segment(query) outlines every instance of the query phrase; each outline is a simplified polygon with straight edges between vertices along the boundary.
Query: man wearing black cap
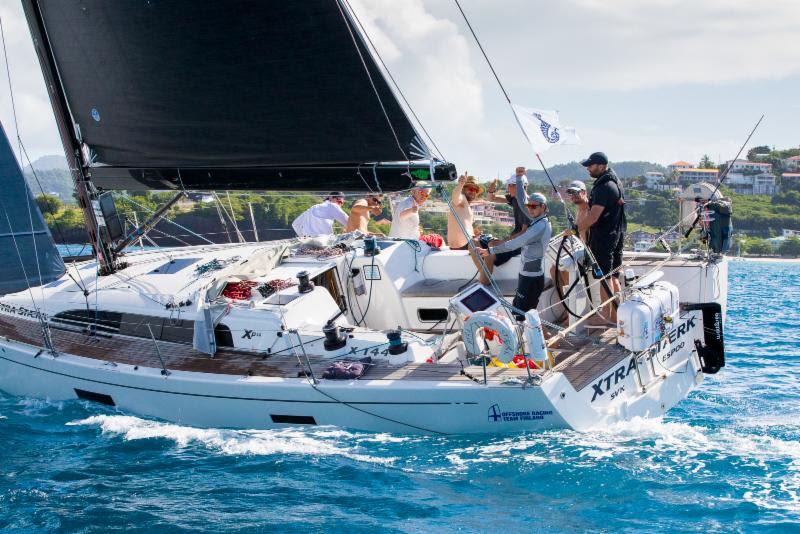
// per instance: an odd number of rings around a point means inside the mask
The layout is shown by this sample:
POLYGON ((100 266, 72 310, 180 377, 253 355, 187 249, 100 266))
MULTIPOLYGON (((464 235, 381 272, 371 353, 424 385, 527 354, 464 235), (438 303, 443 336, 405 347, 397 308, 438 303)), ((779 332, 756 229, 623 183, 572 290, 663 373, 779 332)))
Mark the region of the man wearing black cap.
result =
MULTIPOLYGON (((608 165, 608 159, 603 152, 595 152, 581 163, 595 181, 589 195, 589 214, 577 224, 581 235, 588 229, 588 246, 602 271, 602 275, 608 279, 612 291, 619 292, 620 286, 616 270, 621 266, 624 237, 627 230, 623 189, 615 173, 608 165)), ((616 309, 609 303, 604 314, 605 318, 616 323, 616 309)), ((610 297, 603 287, 603 302, 610 297)))

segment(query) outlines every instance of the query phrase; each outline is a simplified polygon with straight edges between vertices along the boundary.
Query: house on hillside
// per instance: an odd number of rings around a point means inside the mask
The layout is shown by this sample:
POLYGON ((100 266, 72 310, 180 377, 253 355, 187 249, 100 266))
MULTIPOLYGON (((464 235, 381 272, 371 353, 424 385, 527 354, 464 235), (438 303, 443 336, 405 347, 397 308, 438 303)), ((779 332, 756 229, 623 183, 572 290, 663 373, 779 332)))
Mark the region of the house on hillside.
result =
POLYGON ((695 167, 694 165, 688 162, 684 161, 677 161, 667 166, 668 174, 673 176, 677 171, 685 169, 691 169, 695 167))
POLYGON ((730 172, 754 173, 752 174, 761 173, 772 173, 772 164, 738 159, 734 161, 732 160, 727 161, 726 164, 730 168, 730 172))
POLYGON ((664 173, 656 171, 649 171, 644 174, 645 187, 648 189, 654 189, 656 185, 664 183, 666 180, 664 173))
POLYGON ((800 170, 800 156, 793 156, 782 160, 783 168, 786 170, 793 171, 800 170))
POLYGON ((781 177, 781 185, 786 186, 792 184, 800 184, 800 173, 784 172, 781 177))
POLYGON ((685 187, 699 182, 705 182, 715 184, 718 182, 719 170, 715 169, 684 168, 684 169, 676 169, 677 180, 681 187, 685 187))
POLYGON ((775 194, 778 190, 774 175, 772 173, 772 164, 768 163, 754 162, 745 160, 727 161, 726 164, 730 169, 724 184, 737 193, 746 195, 761 194, 771 195, 775 194))

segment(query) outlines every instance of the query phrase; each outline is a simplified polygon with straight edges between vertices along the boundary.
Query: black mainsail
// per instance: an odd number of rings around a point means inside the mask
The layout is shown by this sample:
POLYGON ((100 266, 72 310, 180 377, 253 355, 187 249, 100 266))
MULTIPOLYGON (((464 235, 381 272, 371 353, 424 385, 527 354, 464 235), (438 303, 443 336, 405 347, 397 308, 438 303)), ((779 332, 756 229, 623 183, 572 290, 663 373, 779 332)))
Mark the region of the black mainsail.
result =
POLYGON ((0 180, 2 184, 0 191, 0 250, 3 260, 0 264, 0 294, 12 293, 51 282, 62 276, 65 271, 64 263, 56 248, 42 215, 32 197, 4 130, 0 125, 0 180))
MULTIPOLYGON (((299 190, 352 189, 404 189, 415 179, 428 178, 428 164, 407 162, 424 158, 425 146, 387 83, 343 5, 336 0, 235 0, 220 2, 197 2, 193 0, 22 0, 61 129, 68 155, 80 146, 85 173, 97 187, 108 189, 292 189, 299 190)), ((441 164, 435 168, 435 179, 453 179, 453 165, 441 164)))

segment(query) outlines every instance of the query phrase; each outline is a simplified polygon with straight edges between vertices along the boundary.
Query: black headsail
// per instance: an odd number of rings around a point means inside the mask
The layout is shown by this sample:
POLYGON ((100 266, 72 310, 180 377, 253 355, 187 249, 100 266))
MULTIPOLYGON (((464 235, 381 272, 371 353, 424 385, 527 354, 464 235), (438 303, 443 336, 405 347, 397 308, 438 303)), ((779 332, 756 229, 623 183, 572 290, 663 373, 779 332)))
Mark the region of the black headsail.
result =
POLYGON ((0 126, 0 218, 0 254, 4 260, 0 264, 0 294, 12 293, 51 282, 64 274, 65 267, 39 209, 32 197, 4 130, 0 126))
MULTIPOLYGON (((82 147, 81 163, 94 185, 107 189, 302 189, 309 190, 378 188, 389 190, 407 188, 414 178, 427 178, 427 164, 407 164, 420 157, 412 146, 424 147, 343 7, 335 0, 229 0, 222 2, 198 2, 194 0, 22 0, 53 102, 68 151, 82 147)), ((438 165, 436 179, 453 179, 452 165, 438 165)))

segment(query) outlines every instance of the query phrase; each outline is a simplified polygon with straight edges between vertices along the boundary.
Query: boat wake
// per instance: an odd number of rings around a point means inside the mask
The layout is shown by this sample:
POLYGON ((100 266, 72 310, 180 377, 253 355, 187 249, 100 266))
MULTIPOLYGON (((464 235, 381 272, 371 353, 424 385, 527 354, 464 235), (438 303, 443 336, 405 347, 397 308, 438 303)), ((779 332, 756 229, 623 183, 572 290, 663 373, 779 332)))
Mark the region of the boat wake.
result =
POLYGON ((127 441, 150 439, 165 439, 173 441, 179 449, 198 445, 225 455, 238 456, 247 455, 260 456, 285 455, 334 456, 348 458, 355 461, 386 465, 393 465, 397 457, 377 457, 357 452, 361 443, 391 443, 402 442, 404 438, 381 434, 354 434, 334 428, 305 431, 297 429, 273 430, 248 430, 202 429, 142 419, 134 416, 120 415, 96 415, 84 419, 68 422, 67 426, 98 426, 106 436, 120 436, 127 441))

